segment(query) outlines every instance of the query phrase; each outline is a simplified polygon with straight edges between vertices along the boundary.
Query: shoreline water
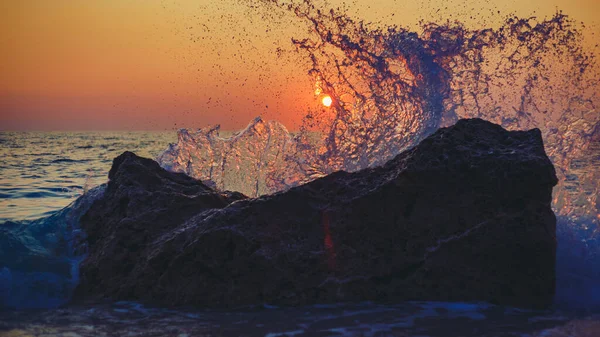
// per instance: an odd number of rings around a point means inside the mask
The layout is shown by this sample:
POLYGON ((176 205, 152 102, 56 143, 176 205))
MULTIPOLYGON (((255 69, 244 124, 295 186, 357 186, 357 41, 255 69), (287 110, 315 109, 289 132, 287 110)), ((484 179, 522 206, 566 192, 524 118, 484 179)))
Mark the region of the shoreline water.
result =
POLYGON ((443 302, 410 302, 386 305, 373 303, 331 304, 281 308, 267 305, 223 311, 179 308, 160 308, 145 306, 132 302, 118 302, 107 304, 97 304, 93 306, 77 305, 49 310, 0 312, 0 332, 7 336, 61 335, 66 336, 108 336, 117 335, 140 336, 308 336, 426 336, 435 337, 458 336, 462 337, 477 336, 593 336, 600 327, 600 316, 596 314, 587 315, 560 311, 531 311, 479 303, 443 302))

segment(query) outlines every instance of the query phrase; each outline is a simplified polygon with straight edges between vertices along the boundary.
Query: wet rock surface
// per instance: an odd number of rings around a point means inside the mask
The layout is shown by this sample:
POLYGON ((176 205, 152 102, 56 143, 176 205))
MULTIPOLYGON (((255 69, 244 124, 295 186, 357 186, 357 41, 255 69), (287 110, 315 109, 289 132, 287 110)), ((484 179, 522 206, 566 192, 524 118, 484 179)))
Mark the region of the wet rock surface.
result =
POLYGON ((478 119, 469 119, 439 130, 412 149, 401 154, 383 166, 352 173, 338 172, 288 191, 249 200, 240 194, 215 192, 196 180, 162 170, 155 162, 126 153, 115 159, 105 194, 82 218, 81 225, 88 235, 89 257, 81 264, 81 282, 74 297, 77 302, 105 299, 138 301, 168 306, 183 305, 229 308, 255 304, 297 305, 368 300, 390 302, 410 300, 461 301, 481 301, 525 307, 548 307, 552 302, 555 285, 556 219, 550 207, 552 188, 557 182, 554 168, 545 154, 540 130, 509 132, 494 124, 478 119))

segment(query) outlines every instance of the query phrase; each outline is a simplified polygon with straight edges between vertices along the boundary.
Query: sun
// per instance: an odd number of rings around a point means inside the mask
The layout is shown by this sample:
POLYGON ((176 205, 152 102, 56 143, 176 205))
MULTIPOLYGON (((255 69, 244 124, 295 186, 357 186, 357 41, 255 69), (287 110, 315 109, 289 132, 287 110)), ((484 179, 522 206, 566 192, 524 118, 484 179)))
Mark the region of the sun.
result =
POLYGON ((326 95, 322 100, 322 104, 326 107, 330 107, 332 105, 333 101, 331 97, 332 96, 326 95))

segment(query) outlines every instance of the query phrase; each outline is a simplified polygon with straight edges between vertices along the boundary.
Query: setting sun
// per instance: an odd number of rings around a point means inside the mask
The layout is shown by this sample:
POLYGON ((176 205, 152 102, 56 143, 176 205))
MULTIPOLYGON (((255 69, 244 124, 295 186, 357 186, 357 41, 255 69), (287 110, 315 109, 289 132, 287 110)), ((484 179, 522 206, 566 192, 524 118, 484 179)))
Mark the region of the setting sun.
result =
POLYGON ((322 103, 325 107, 329 107, 331 106, 333 101, 331 97, 327 95, 328 96, 323 97, 322 102, 322 103))

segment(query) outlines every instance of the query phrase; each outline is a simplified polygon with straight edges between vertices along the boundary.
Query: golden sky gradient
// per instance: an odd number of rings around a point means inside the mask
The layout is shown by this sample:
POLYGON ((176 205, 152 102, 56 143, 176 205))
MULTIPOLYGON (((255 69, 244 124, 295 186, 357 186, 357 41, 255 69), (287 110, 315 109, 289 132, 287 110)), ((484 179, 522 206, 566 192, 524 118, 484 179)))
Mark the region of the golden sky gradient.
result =
MULTIPOLYGON (((242 4, 245 0, 85 0, 20 0, 0 2, 0 130, 74 130, 111 129, 163 130, 184 127, 199 127, 220 122, 225 130, 242 127, 255 116, 261 115, 266 119, 278 119, 291 129, 296 128, 305 108, 319 103, 312 93, 313 86, 293 53, 284 53, 280 60, 275 52, 277 47, 291 49, 290 37, 294 35, 294 28, 288 24, 268 21, 242 4)), ((591 41, 599 37, 600 0, 462 1, 423 1, 361 0, 349 1, 329 0, 333 8, 346 3, 351 16, 385 24, 415 25, 419 19, 457 18, 474 27, 495 23, 490 11, 529 16, 548 17, 559 8, 577 20, 585 22, 595 34, 591 41)))

